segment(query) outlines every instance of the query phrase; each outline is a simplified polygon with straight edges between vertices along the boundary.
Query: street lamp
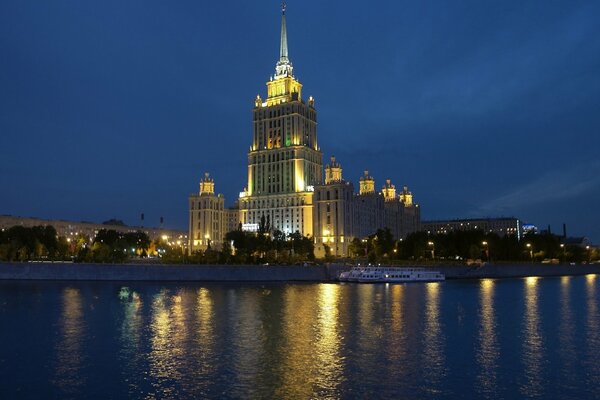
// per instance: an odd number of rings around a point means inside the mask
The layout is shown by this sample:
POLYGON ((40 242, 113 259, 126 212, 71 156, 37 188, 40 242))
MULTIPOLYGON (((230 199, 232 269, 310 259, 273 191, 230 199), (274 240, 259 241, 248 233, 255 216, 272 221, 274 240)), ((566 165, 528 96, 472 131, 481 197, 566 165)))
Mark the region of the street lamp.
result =
POLYGON ((591 258, 590 246, 588 245, 586 246, 587 254, 587 261, 589 265, 591 258))
POLYGON ((435 258, 435 246, 434 242, 430 241, 429 240, 428 244, 431 248, 431 255, 433 261, 435 258))
POLYGON ((526 247, 529 249, 530 259, 533 260, 533 251, 532 246, 529 242, 528 244, 527 242, 526 247))
POLYGON ((490 255, 489 245, 487 241, 483 241, 482 244, 484 247, 485 245, 486 261, 488 261, 489 262, 491 258, 490 255))
POLYGON ((560 245, 561 250, 562 248, 563 256, 563 262, 566 262, 566 250, 565 245, 566 244, 562 243, 560 245))

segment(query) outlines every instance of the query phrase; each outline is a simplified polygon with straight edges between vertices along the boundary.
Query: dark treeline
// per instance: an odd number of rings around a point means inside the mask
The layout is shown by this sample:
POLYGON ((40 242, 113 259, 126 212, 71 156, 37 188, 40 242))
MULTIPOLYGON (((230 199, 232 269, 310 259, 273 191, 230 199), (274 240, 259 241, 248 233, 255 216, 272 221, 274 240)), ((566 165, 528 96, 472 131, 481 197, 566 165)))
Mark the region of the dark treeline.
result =
POLYGON ((124 262, 131 258, 140 257, 147 257, 151 242, 147 235, 142 231, 122 233, 112 230, 108 230, 102 229, 97 233, 90 246, 85 244, 85 236, 76 242, 76 254, 75 261, 80 262, 104 262, 117 263, 124 262))
POLYGON ((289 234, 276 230, 271 234, 262 229, 257 233, 243 231, 239 229, 226 234, 223 248, 219 251, 210 248, 187 255, 181 249, 172 248, 163 255, 163 261, 168 263, 221 264, 262 264, 266 263, 289 264, 314 261, 314 243, 309 237, 303 236, 298 232, 289 234))
POLYGON ((593 248, 588 249, 577 245, 566 245, 561 242, 561 237, 549 234, 530 234, 518 240, 516 236, 499 236, 493 233, 486 234, 482 231, 457 231, 444 234, 428 234, 424 232, 413 233, 403 240, 394 241, 389 230, 379 230, 374 234, 364 239, 354 239, 350 247, 350 255, 354 258, 366 259, 371 262, 385 262, 394 260, 464 262, 468 260, 495 261, 520 261, 525 262, 530 261, 537 262, 552 260, 562 262, 587 262, 598 259, 598 250, 593 248))
MULTIPOLYGON (((258 232, 245 232, 240 229, 227 233, 221 249, 210 248, 187 255, 184 243, 163 241, 159 238, 151 241, 143 231, 123 233, 112 230, 100 230, 93 239, 81 234, 67 238, 60 237, 52 226, 25 227, 17 226, 0 231, 0 261, 62 261, 109 263, 120 263, 149 256, 160 257, 164 263, 219 264, 262 264, 266 263, 289 264, 311 262, 315 261, 313 240, 298 233, 286 234, 280 231, 269 232, 268 226, 262 224, 258 232)), ((561 243, 562 238, 551 234, 527 235, 519 240, 514 236, 499 236, 495 234, 486 234, 481 231, 461 231, 432 235, 422 232, 413 233, 403 240, 395 240, 388 229, 381 229, 364 239, 355 238, 349 246, 349 256, 354 262, 366 261, 384 263, 407 262, 442 262, 463 263, 469 260, 479 260, 483 262, 591 262, 599 259, 598 249, 561 243)), ((324 261, 342 261, 331 256, 326 245, 324 261)))
POLYGON ((100 230, 94 239, 80 234, 69 238, 58 236, 54 226, 38 226, 32 227, 14 226, 10 228, 0 231, 0 261, 64 261, 108 263, 123 262, 134 257, 145 257, 152 243, 144 232, 121 233, 113 230, 100 230))
POLYGON ((65 238, 58 238, 55 228, 51 226, 36 226, 31 228, 19 226, 14 226, 8 229, 0 231, 0 260, 5 261, 22 261, 48 259, 51 260, 64 260, 68 258, 69 254, 69 245, 65 238))

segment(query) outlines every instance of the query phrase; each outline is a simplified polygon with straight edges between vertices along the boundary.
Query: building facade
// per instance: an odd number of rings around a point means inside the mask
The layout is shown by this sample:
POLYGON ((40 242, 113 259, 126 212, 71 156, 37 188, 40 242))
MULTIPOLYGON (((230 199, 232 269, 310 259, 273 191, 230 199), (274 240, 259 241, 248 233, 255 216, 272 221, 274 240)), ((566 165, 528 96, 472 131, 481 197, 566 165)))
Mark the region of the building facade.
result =
POLYGON ((189 196, 189 248, 191 252, 211 248, 220 249, 222 245, 226 232, 227 224, 227 212, 224 205, 224 196, 220 194, 215 195, 215 185, 214 180, 210 178, 209 173, 205 173, 205 175, 200 182, 200 188, 198 194, 193 194, 189 196))
POLYGON ((228 231, 240 227, 247 231, 258 231, 260 226, 271 231, 278 230, 286 234, 298 232, 315 240, 316 256, 325 255, 325 244, 334 256, 347 256, 349 243, 356 237, 366 237, 381 228, 389 228, 397 239, 420 228, 420 209, 412 200, 412 195, 405 186, 403 193, 397 194, 389 179, 380 193, 375 190, 375 180, 366 173, 359 181, 359 193, 355 195, 352 183, 343 180, 341 166, 333 157, 323 173, 322 153, 318 144, 317 129, 317 114, 314 97, 303 98, 302 84, 295 78, 288 51, 285 4, 282 9, 279 59, 275 67, 275 74, 267 81, 267 98, 255 97, 252 115, 252 138, 248 156, 247 185, 240 194, 235 207, 226 209, 221 195, 215 196, 213 182, 198 194, 190 196, 190 247, 193 251, 206 249, 210 241, 212 246, 219 247, 228 231))
POLYGON ((520 220, 512 216, 507 218, 491 218, 469 219, 441 220, 422 221, 422 230, 430 234, 443 234, 455 231, 482 230, 485 233, 494 233, 500 236, 511 235, 515 235, 519 240, 523 235, 523 228, 520 220))
POLYGON ((246 230, 257 230, 261 223, 286 233, 292 233, 298 231, 304 235, 313 235, 312 203, 314 187, 322 181, 322 154, 318 146, 317 135, 317 115, 313 97, 303 100, 301 83, 294 77, 292 64, 288 55, 285 5, 282 14, 280 46, 280 56, 275 68, 275 74, 267 83, 267 96, 264 100, 259 96, 255 98, 253 113, 253 132, 252 141, 248 155, 248 175, 247 186, 239 197, 239 213, 240 221, 246 230))
POLYGON ((316 187, 315 192, 315 209, 314 216, 315 236, 315 252, 318 257, 326 254, 326 246, 331 255, 344 257, 349 256, 348 248, 354 238, 364 238, 374 233, 379 229, 389 229, 396 239, 405 238, 408 234, 420 230, 420 207, 412 202, 412 195, 406 186, 401 194, 397 195, 394 185, 388 179, 380 192, 375 192, 375 181, 366 170, 359 180, 359 193, 355 194, 352 183, 343 179, 341 164, 332 156, 330 162, 325 168, 325 183, 316 187))
POLYGON ((19 226, 31 228, 37 226, 51 226, 55 228, 59 237, 72 238, 79 235, 84 235, 91 238, 95 237, 100 230, 113 230, 120 233, 134 233, 140 231, 146 233, 151 240, 163 238, 171 242, 180 242, 185 246, 188 242, 188 236, 186 232, 178 230, 166 229, 155 227, 132 226, 120 225, 102 224, 90 222, 84 222, 60 220, 52 220, 30 217, 25 217, 5 215, 0 215, 0 230, 7 230, 14 226, 19 226))

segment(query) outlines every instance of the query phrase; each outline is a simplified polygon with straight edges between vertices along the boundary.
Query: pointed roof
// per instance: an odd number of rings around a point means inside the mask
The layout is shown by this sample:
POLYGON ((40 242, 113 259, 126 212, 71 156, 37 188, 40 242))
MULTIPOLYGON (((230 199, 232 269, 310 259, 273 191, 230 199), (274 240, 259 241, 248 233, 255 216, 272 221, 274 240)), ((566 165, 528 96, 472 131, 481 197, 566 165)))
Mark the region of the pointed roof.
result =
POLYGON ((285 10, 286 12, 286 4, 283 0, 282 5, 281 35, 280 38, 280 56, 279 60, 276 65, 276 70, 275 79, 286 77, 293 77, 293 68, 288 55, 287 32, 285 10))
POLYGON ((282 4, 282 19, 281 26, 280 49, 280 62, 289 62, 288 55, 287 37, 286 20, 285 15, 286 5, 285 0, 282 4))

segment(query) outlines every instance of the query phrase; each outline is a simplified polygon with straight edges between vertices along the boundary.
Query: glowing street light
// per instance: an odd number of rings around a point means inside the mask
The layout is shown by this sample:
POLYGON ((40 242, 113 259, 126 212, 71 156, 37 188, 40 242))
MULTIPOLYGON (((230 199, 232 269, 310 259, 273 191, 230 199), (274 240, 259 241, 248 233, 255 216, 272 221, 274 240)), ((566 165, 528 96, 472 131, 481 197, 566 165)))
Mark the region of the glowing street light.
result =
POLYGON ((429 241, 428 244, 431 248, 431 255, 433 261, 435 258, 435 245, 433 241, 429 241))
POLYGON ((590 263, 591 257, 590 246, 588 245, 586 246, 587 256, 587 262, 590 263))
POLYGON ((529 249, 530 259, 533 260, 533 249, 531 244, 527 242, 526 247, 529 249))
POLYGON ((486 256, 488 263, 491 259, 491 255, 488 242, 483 240, 482 245, 485 246, 485 249, 486 256))

